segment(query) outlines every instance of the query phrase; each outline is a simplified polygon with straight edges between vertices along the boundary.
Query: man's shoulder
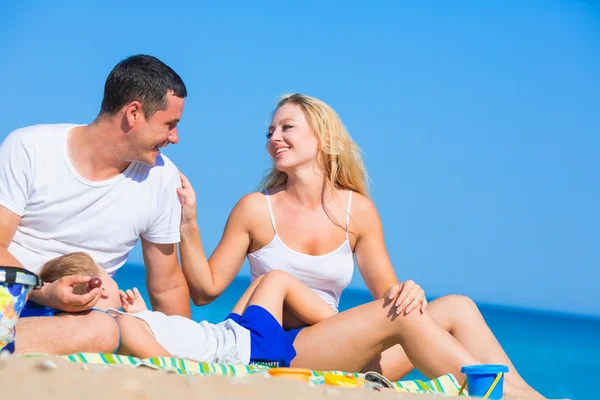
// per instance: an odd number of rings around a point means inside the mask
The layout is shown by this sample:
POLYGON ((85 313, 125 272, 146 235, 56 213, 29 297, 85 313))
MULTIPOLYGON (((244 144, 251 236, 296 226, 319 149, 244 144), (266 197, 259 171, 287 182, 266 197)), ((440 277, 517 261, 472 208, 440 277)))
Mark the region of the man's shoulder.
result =
POLYGON ((138 182, 145 182, 153 186, 158 185, 162 187, 176 185, 180 185, 179 173, 177 168, 173 162, 168 157, 163 154, 161 154, 157 157, 155 165, 149 165, 138 163, 136 167, 131 170, 135 176, 134 180, 138 182))
POLYGON ((7 136, 6 140, 14 142, 14 143, 19 142, 27 146, 44 145, 45 140, 55 141, 57 136, 65 134, 77 125, 75 124, 37 124, 19 128, 13 131, 7 136))
POLYGON ((150 169, 156 174, 159 174, 163 180, 172 181, 174 180, 180 183, 179 174, 178 168, 176 166, 167 156, 161 153, 157 158, 156 164, 150 169))
POLYGON ((54 124, 39 124, 23 127, 16 129, 9 134, 14 135, 20 137, 26 138, 31 136, 44 135, 48 135, 65 133, 79 125, 68 123, 58 123, 54 124))
POLYGON ((174 163, 165 155, 161 153, 157 158, 157 163, 156 161, 155 167, 159 167, 163 169, 164 173, 171 174, 176 174, 178 173, 178 169, 174 163))

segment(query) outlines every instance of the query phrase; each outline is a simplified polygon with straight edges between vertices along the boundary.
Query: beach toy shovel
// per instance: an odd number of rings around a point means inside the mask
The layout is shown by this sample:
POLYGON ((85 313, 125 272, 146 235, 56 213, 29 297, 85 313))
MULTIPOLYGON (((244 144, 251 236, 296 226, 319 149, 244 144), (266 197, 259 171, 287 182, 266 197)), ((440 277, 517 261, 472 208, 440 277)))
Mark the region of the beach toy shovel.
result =
POLYGON ((38 276, 22 268, 0 266, 0 353, 7 351, 12 354, 15 349, 16 323, 19 316, 33 289, 39 289, 41 286, 41 281, 38 276))
POLYGON ((267 371, 270 376, 281 378, 285 378, 308 382, 312 374, 312 370, 301 368, 280 367, 276 368, 272 368, 267 371))
POLYGON ((366 386, 365 385, 367 381, 365 379, 349 376, 344 376, 336 374, 330 373, 325 373, 324 378, 324 385, 348 387, 353 388, 366 386))
POLYGON ((479 397, 485 399, 497 400, 502 398, 503 392, 503 386, 504 374, 508 372, 508 367, 503 365, 496 365, 488 364, 484 365, 472 365, 462 367, 461 372, 466 375, 466 380, 459 392, 460 396, 467 385, 469 397, 479 397))

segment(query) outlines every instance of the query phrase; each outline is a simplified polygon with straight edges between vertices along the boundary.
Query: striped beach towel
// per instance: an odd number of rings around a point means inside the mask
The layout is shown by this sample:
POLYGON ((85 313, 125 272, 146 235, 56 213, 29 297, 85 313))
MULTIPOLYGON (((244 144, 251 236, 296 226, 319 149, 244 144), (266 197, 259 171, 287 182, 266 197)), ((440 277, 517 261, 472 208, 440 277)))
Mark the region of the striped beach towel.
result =
MULTIPOLYGON (((195 375, 206 376, 210 375, 235 376, 245 376, 255 374, 266 374, 270 367, 259 365, 231 365, 200 362, 168 357, 155 357, 144 359, 115 354, 93 353, 78 353, 61 357, 75 363, 108 365, 128 367, 146 367, 163 370, 182 375, 195 375)), ((429 381, 411 380, 392 382, 393 386, 399 391, 413 393, 433 393, 457 396, 461 386, 453 375, 448 374, 429 381)), ((364 378, 364 374, 339 371, 321 371, 313 370, 309 380, 309 384, 322 386, 325 382, 325 375, 333 374, 353 378, 364 378)), ((36 357, 44 354, 28 354, 24 357, 36 357)))

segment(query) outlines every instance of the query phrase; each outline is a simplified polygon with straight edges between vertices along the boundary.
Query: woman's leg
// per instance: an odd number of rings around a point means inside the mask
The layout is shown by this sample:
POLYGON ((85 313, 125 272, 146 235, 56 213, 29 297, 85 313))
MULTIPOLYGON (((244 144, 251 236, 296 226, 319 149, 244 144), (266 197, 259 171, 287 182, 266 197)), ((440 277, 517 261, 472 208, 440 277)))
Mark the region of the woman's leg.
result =
POLYGON ((233 308, 231 312, 235 314, 241 315, 246 308, 250 299, 256 288, 261 281, 265 275, 261 275, 256 278, 249 286, 233 308))
POLYGON ((262 307, 271 313, 281 325, 285 314, 284 310, 290 313, 305 325, 311 325, 316 323, 335 314, 334 310, 321 298, 297 279, 282 271, 275 270, 263 275, 259 284, 250 287, 246 292, 234 310, 238 308, 243 299, 246 305, 257 305, 262 307), (247 300, 244 298, 249 295, 247 300))
MULTIPOLYGON (((540 395, 528 385, 519 374, 514 366, 489 328, 475 303, 466 296, 450 295, 435 300, 428 304, 427 309, 433 319, 445 330, 451 334, 472 354, 483 363, 490 364, 502 364, 508 366, 510 373, 505 375, 505 381, 534 395, 540 395)), ((413 366, 401 346, 397 345, 385 351, 366 366, 364 370, 371 370, 380 372, 390 379, 395 380, 401 379, 405 375, 412 370, 413 366)))
POLYGON ((453 337, 435 322, 428 312, 422 314, 415 312, 408 315, 397 315, 391 302, 381 299, 333 316, 301 331, 294 342, 297 354, 292 362, 292 366, 323 370, 360 371, 374 358, 388 348, 400 343, 411 361, 422 373, 431 378, 451 373, 462 380, 463 376, 459 370, 465 365, 481 363, 473 356, 453 337))

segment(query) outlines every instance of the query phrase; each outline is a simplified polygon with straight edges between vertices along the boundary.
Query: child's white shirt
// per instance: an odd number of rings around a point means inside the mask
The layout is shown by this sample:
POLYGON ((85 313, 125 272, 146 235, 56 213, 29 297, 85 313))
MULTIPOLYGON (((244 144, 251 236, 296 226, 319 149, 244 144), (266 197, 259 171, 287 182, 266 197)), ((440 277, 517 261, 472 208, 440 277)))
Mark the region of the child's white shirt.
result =
POLYGON ((213 324, 206 321, 197 322, 185 317, 174 315, 168 316, 161 312, 146 310, 135 313, 126 313, 113 309, 107 309, 106 312, 115 312, 121 314, 131 315, 146 322, 150 328, 157 342, 175 357, 205 362, 244 365, 250 363, 251 341, 249 331, 235 322, 229 319, 219 323, 213 324))

